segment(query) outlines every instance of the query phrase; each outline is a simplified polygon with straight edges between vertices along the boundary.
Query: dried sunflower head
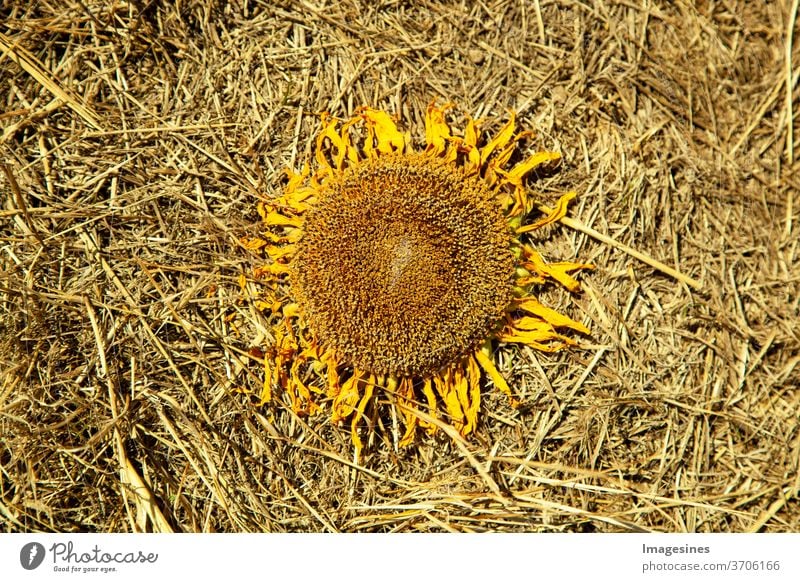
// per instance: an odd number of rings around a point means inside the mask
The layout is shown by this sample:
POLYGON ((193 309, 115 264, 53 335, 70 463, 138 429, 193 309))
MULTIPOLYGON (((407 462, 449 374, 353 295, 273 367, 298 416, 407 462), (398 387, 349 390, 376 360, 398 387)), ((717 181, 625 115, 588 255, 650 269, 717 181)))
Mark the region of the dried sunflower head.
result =
POLYGON ((474 430, 478 419, 481 378, 485 375, 515 403, 510 388, 492 361, 492 341, 521 343, 549 352, 575 343, 558 330, 568 328, 588 334, 585 326, 545 306, 531 294, 531 288, 552 280, 574 292, 580 288, 570 273, 590 265, 566 262, 549 264, 520 235, 561 218, 573 193, 563 195, 555 211, 532 224, 523 224, 532 206, 523 184, 523 177, 539 165, 559 159, 559 153, 539 152, 507 168, 518 141, 529 133, 515 131, 514 114, 499 132, 485 143, 479 141, 478 123, 468 117, 462 135, 454 135, 444 118, 447 108, 431 104, 426 113, 426 148, 418 152, 385 112, 364 107, 343 123, 324 114, 322 130, 316 140, 314 172, 307 165, 300 174, 291 173, 284 194, 258 206, 266 228, 267 240, 246 241, 251 248, 263 248, 270 262, 255 273, 265 281, 266 297, 259 304, 270 315, 274 342, 265 352, 266 375, 261 400, 267 403, 278 388, 287 395, 295 412, 315 413, 324 397, 330 398, 333 421, 350 419, 353 442, 361 450, 359 423, 378 389, 394 395, 391 401, 406 425, 400 445, 412 443, 417 425, 435 432, 431 417, 448 422, 464 436, 474 430))

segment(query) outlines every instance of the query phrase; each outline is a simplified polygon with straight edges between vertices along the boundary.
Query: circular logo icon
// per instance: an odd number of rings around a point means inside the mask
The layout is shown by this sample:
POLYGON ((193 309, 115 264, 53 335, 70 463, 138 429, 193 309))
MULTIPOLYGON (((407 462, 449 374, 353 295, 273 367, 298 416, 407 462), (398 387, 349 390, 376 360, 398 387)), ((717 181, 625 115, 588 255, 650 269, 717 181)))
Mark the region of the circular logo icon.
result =
POLYGON ((27 570, 33 570, 40 566, 45 557, 45 549, 43 545, 37 542, 29 542, 23 546, 20 552, 20 562, 23 568, 27 570))

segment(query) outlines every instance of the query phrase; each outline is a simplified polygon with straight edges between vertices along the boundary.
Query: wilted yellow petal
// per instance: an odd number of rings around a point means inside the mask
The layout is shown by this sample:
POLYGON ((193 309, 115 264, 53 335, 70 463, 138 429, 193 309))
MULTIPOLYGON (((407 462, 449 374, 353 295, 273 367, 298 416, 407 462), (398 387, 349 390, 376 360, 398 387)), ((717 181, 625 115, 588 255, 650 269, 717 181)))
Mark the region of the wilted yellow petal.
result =
POLYGON ((505 148, 506 146, 512 139, 515 126, 515 118, 513 112, 512 112, 509 120, 499 133, 486 144, 480 151, 481 165, 485 164, 491 154, 498 148, 505 148))
POLYGON ((324 143, 326 138, 330 141, 333 148, 337 151, 333 156, 334 167, 341 170, 343 161, 347 153, 348 143, 346 136, 340 135, 337 131, 338 121, 334 119, 327 113, 322 113, 322 119, 323 129, 318 136, 316 142, 316 159, 320 167, 325 168, 332 168, 325 154, 326 150, 324 143))
MULTIPOLYGON (((400 153, 404 150, 405 144, 405 139, 402 133, 399 132, 395 123, 387 113, 382 111, 369 108, 364 108, 360 110, 362 118, 366 121, 369 135, 368 142, 375 140, 378 151, 383 154, 389 154, 395 152, 400 153)), ((365 143, 365 153, 368 147, 365 143)))
MULTIPOLYGON (((429 378, 425 378, 423 384, 423 393, 426 399, 428 407, 428 412, 431 417, 438 418, 436 398, 432 386, 432 380, 429 378)), ((429 434, 434 434, 438 428, 435 424, 422 421, 420 421, 420 425, 427 428, 429 434)))
POLYGON ((296 173, 287 167, 286 172, 288 178, 288 182, 285 189, 285 194, 293 194, 298 188, 307 178, 310 172, 310 168, 307 162, 305 163, 300 173, 296 173))
POLYGON ((464 417, 458 395, 457 384, 450 370, 442 372, 433 377, 435 388, 444 402, 448 414, 453 425, 460 431, 464 424, 464 417))
POLYGON ((284 205, 296 213, 300 214, 305 212, 311 208, 309 200, 318 193, 312 188, 308 187, 302 187, 287 195, 282 198, 282 201, 284 205))
POLYGON ((453 379, 455 390, 458 400, 459 407, 464 419, 463 424, 455 426, 463 436, 472 431, 474 423, 470 423, 468 413, 471 407, 470 402, 469 382, 465 371, 458 367, 454 372, 453 379))
POLYGON ((522 310, 537 316, 551 324, 553 327, 564 328, 571 328, 582 333, 589 334, 589 330, 582 324, 555 310, 542 305, 535 297, 526 297, 515 302, 516 307, 522 310))
POLYGON ((464 167, 467 175, 477 174, 481 168, 481 157, 480 150, 477 146, 478 134, 477 126, 478 122, 472 118, 468 118, 467 126, 466 126, 462 143, 463 150, 466 155, 466 158, 464 167))
MULTIPOLYGON (((257 279, 264 278, 269 272, 269 265, 261 265, 253 268, 253 274, 252 272, 253 277, 257 279)), ((244 278, 244 275, 239 276, 244 278)), ((245 279, 241 279, 240 282, 244 280, 245 279)))
POLYGON ((414 439, 416 426, 419 424, 418 418, 413 411, 415 407, 413 402, 414 396, 413 383, 413 379, 408 377, 402 379, 397 390, 397 396, 401 405, 400 411, 403 416, 405 424, 405 432, 399 443, 399 447, 405 447, 410 445, 414 439))
POLYGON ((425 119, 427 152, 435 156, 439 156, 445 151, 448 141, 451 137, 450 129, 444 118, 445 112, 453 106, 449 103, 438 108, 433 101, 427 108, 425 119))
POLYGON ((519 343, 533 347, 539 351, 550 352, 558 351, 568 345, 575 345, 575 342, 566 337, 559 334, 553 330, 548 332, 544 331, 520 331, 512 328, 503 331, 497 337, 498 340, 507 343, 519 343))
POLYGON ((303 231, 298 228, 290 228, 289 230, 285 230, 280 233, 276 233, 269 231, 263 232, 271 242, 281 244, 293 244, 299 241, 302 237, 303 231))
POLYGON ((568 203, 577 196, 577 192, 571 191, 573 192, 568 192, 560 197, 556 206, 551 213, 534 223, 518 228, 516 232, 521 233, 529 232, 559 220, 565 216, 567 212, 568 203))
MULTIPOLYGON (((464 132, 464 146, 472 148, 477 148, 478 134, 478 126, 480 122, 468 116, 467 125, 464 132)), ((478 150, 478 156, 480 153, 478 150)))
POLYGON ((529 260, 524 262, 523 266, 543 276, 548 277, 553 279, 572 292, 578 292, 580 289, 580 283, 570 275, 569 272, 584 269, 592 269, 595 267, 590 264, 574 263, 570 262, 545 263, 540 254, 531 249, 526 251, 526 255, 529 260))
MULTIPOLYGON (((266 253, 273 261, 277 261, 291 256, 295 254, 296 248, 294 245, 271 245, 266 248, 266 253)), ((265 241, 261 241, 265 243, 266 245, 265 241)))
POLYGON ((520 331, 537 332, 545 333, 555 331, 552 325, 546 321, 537 317, 531 317, 525 316, 514 320, 512 323, 513 328, 520 331))
POLYGON ((291 410, 298 414, 302 408, 293 380, 290 375, 286 380, 286 381, 281 383, 283 386, 285 392, 289 397, 291 410))
POLYGON ((557 160, 561 158, 561 154, 556 152, 550 152, 542 151, 534 154, 524 161, 518 164, 506 175, 506 179, 512 184, 519 186, 522 184, 522 180, 527 174, 540 165, 549 161, 557 160))
POLYGON ((264 221, 267 226, 283 226, 298 227, 302 225, 302 217, 298 216, 288 217, 275 210, 268 212, 264 220, 264 221))
POLYGON ((358 434, 357 425, 362 417, 367 404, 371 400, 376 380, 375 375, 371 375, 365 386, 364 394, 359 403, 351 422, 351 438, 358 454, 363 448, 363 444, 358 434))
POLYGON ((256 208, 259 215, 262 219, 262 220, 266 220, 266 217, 268 212, 266 204, 262 201, 258 201, 256 208))
POLYGON ((301 357, 296 357, 292 364, 290 373, 291 377, 290 385, 287 391, 292 401, 292 407, 294 411, 298 413, 311 415, 316 413, 319 409, 318 405, 313 401, 309 388, 303 381, 300 376, 300 368, 305 362, 305 358, 301 357))
POLYGON ((465 370, 462 369, 461 366, 457 366, 453 372, 452 382, 458 397, 458 401, 462 411, 466 411, 469 406, 469 386, 465 370))
POLYGON ((290 303, 282 307, 282 312, 283 316, 287 319, 299 316, 300 306, 296 303, 290 303))
POLYGON ((477 419, 479 411, 481 398, 480 393, 480 381, 481 375, 479 367, 473 356, 466 359, 466 378, 469 386, 468 401, 467 407, 465 408, 466 422, 464 429, 464 435, 471 433, 477 425, 477 419))
POLYGON ((336 423, 345 418, 351 415, 359 398, 358 385, 364 373, 358 371, 354 371, 352 376, 342 384, 341 389, 334 399, 332 406, 332 422, 336 423))
POLYGON ((416 433, 416 427, 419 422, 416 416, 412 416, 409 423, 407 423, 405 433, 397 445, 402 448, 410 446, 414 442, 414 438, 416 433))
POLYGON ((248 250, 252 251, 256 251, 264 247, 268 242, 264 240, 259 238, 243 237, 238 240, 248 250))
POLYGON ((514 397, 507 383, 503 377, 499 372, 492 361, 487 354, 486 354, 480 349, 475 352, 475 359, 484 371, 487 373, 497 389, 504 393, 510 400, 513 406, 517 406, 518 402, 514 397))
POLYGON ((327 366, 327 388, 326 393, 328 397, 334 398, 340 393, 341 389, 341 385, 339 382, 339 375, 337 370, 335 366, 327 366))
POLYGON ((517 149, 516 142, 524 137, 526 137, 531 134, 528 132, 522 132, 513 137, 510 143, 501 149, 490 163, 495 168, 499 171, 506 165, 514 151, 517 149))
POLYGON ((289 273, 290 269, 288 264, 277 262, 273 262, 275 263, 270 264, 268 268, 270 273, 277 276, 287 274, 289 273))

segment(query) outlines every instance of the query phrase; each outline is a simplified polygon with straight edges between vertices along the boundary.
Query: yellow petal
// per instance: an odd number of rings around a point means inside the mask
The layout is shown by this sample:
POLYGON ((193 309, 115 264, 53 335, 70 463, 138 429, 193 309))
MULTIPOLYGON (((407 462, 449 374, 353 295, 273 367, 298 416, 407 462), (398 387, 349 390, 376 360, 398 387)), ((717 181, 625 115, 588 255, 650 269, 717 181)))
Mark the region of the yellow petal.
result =
POLYGON ((267 226, 281 226, 300 227, 302 224, 302 218, 298 216, 292 217, 288 217, 275 210, 267 213, 264 221, 267 226))
POLYGON ((273 313, 276 312, 276 307, 280 310, 280 303, 273 301, 265 301, 257 300, 255 303, 255 308, 261 312, 269 311, 273 313))
POLYGON ((416 427, 419 422, 417 417, 412 417, 406 426, 406 430, 398 445, 402 448, 410 446, 414 442, 414 438, 416 433, 416 427))
POLYGON ((474 422, 471 423, 467 413, 471 409, 470 400, 469 382, 464 370, 457 368, 453 376, 455 390, 458 400, 459 407, 464 419, 463 424, 456 427, 464 437, 474 428, 474 422))
POLYGON ((484 146, 480 151, 481 165, 485 164, 489 157, 496 149, 505 147, 512 139, 515 126, 515 120, 514 113, 512 112, 509 120, 499 133, 484 146))
POLYGON ((508 328, 496 336, 498 340, 505 343, 518 343, 530 346, 540 351, 553 353, 560 350, 567 346, 575 345, 574 341, 567 337, 557 333, 551 327, 551 330, 520 331, 513 328, 508 328))
MULTIPOLYGON (((429 415, 434 418, 438 418, 436 398, 433 390, 431 378, 425 378, 423 385, 423 393, 427 402, 429 415)), ((420 421, 420 425, 427 428, 428 434, 431 435, 435 433, 438 428, 435 424, 422 421, 420 421)))
POLYGON ((311 206, 308 200, 317 194, 317 189, 310 187, 300 187, 290 194, 288 193, 280 199, 284 205, 292 210, 296 213, 302 213, 308 210, 311 206))
POLYGON ((591 332, 584 325, 555 310, 542 305, 535 297, 527 297, 516 302, 516 307, 522 310, 537 316, 551 324, 553 327, 564 328, 571 328, 582 333, 588 334, 591 332))
POLYGON ((444 113, 453 106, 449 103, 438 108, 433 101, 427 108, 425 119, 427 152, 435 156, 439 156, 445 151, 448 141, 451 137, 450 129, 445 120, 444 113))
POLYGON ((546 278, 536 275, 530 275, 517 278, 515 284, 520 288, 522 288, 522 292, 524 292, 524 288, 526 288, 536 284, 542 284, 546 282, 546 278))
MULTIPOLYGON (((378 151, 383 154, 398 153, 402 153, 405 146, 405 137, 399 132, 395 123, 386 112, 365 107, 360 110, 360 115, 366 122, 369 135, 367 142, 371 142, 375 140, 378 151)), ((367 144, 365 144, 365 152, 367 149, 367 144)))
POLYGON ((264 247, 268 243, 265 240, 258 238, 243 237, 239 239, 241 244, 248 250, 252 251, 256 251, 264 247))
POLYGON ((477 126, 478 122, 469 117, 466 125, 462 146, 466 154, 465 170, 468 175, 476 174, 480 171, 481 165, 481 157, 480 150, 477 146, 478 135, 477 126))
POLYGON ((542 227, 559 220, 565 216, 567 212, 568 203, 577 196, 577 192, 568 192, 561 196, 552 212, 538 221, 534 223, 518 228, 516 232, 521 233, 528 232, 542 227))
POLYGON ((334 399, 332 406, 332 422, 336 423, 348 417, 352 414, 359 397, 358 385, 364 373, 358 371, 354 371, 353 375, 346 381, 342 384, 341 389, 334 399))
POLYGON ((522 186, 514 187, 513 193, 511 196, 513 202, 511 209, 508 213, 509 217, 513 219, 513 223, 510 220, 510 224, 514 230, 518 229, 525 214, 527 214, 528 204, 528 200, 529 200, 526 189, 522 186))
POLYGON ((325 154, 326 148, 324 142, 326 138, 331 141, 331 145, 337 152, 333 155, 334 167, 338 169, 342 169, 342 164, 347 152, 348 142, 345 135, 340 135, 337 131, 338 121, 334 119, 327 113, 322 113, 322 119, 323 129, 317 137, 316 142, 316 159, 320 167, 330 169, 331 167, 325 154))
POLYGON ((337 366, 329 360, 326 360, 327 386, 326 395, 331 398, 335 398, 340 393, 341 389, 340 378, 337 370, 337 366))
POLYGON ((487 354, 481 349, 480 349, 475 352, 475 358, 477 362, 488 375, 497 389, 504 393, 510 399, 512 406, 517 406, 518 402, 514 397, 507 383, 487 354))
POLYGON ((460 404, 456 382, 449 370, 444 373, 437 374, 434 378, 434 386, 445 404, 446 409, 451 421, 451 422, 459 432, 464 425, 464 415, 460 404))
POLYGON ((288 264, 277 262, 273 262, 275 263, 270 264, 268 268, 270 273, 276 276, 284 275, 289 273, 290 269, 288 264))
POLYGON ((309 175, 310 171, 308 163, 305 163, 300 173, 296 173, 287 168, 286 173, 288 177, 288 182, 285 189, 285 193, 290 194, 295 192, 299 188, 309 175))
POLYGON ((299 316, 300 306, 296 303, 290 303, 282 307, 282 313, 285 319, 299 316))
MULTIPOLYGON (((254 278, 259 279, 263 278, 270 273, 268 265, 261 265, 254 268, 252 273, 254 278)), ((240 281, 246 281, 246 279, 241 279, 240 281)), ((241 277, 245 277, 242 274, 241 277)))
POLYGON ((300 377, 300 370, 306 359, 302 357, 296 357, 291 367, 291 379, 288 392, 292 401, 292 407, 294 411, 300 414, 307 414, 312 415, 319 411, 318 405, 313 402, 309 388, 300 377))
POLYGON ((274 261, 276 261, 293 256, 297 248, 293 245, 271 245, 266 248, 266 254, 274 261))
POLYGON ((468 116, 467 125, 464 134, 464 145, 468 147, 477 148, 478 133, 477 129, 480 122, 468 116))
POLYGON ((557 160, 561 158, 561 154, 556 152, 548 152, 544 151, 535 153, 526 160, 516 165, 511 171, 507 173, 506 178, 510 183, 519 186, 522 184, 522 179, 534 169, 540 165, 549 161, 557 160))
POLYGON ((506 164, 515 150, 516 150, 516 142, 525 137, 528 137, 532 133, 525 131, 515 135, 511 141, 497 153, 491 163, 491 165, 499 170, 503 168, 506 164))
POLYGON ((513 320, 512 324, 513 328, 520 331, 539 332, 545 333, 546 332, 553 332, 554 330, 553 326, 548 322, 537 317, 531 317, 526 316, 513 320))
POLYGON ((525 252, 529 260, 522 263, 524 267, 540 275, 554 279, 563 286, 572 292, 578 292, 580 289, 580 283, 570 275, 569 272, 584 269, 592 269, 595 267, 590 264, 574 263, 569 262, 545 263, 540 254, 532 249, 530 249, 525 252))
POLYGON ((468 405, 465 411, 467 421, 463 431, 465 435, 473 431, 477 424, 477 419, 481 401, 480 390, 480 379, 481 375, 479 367, 474 357, 468 357, 467 362, 466 375, 469 386, 469 390, 468 405))
POLYGON ((354 117, 342 124, 341 135, 346 145, 347 157, 351 164, 358 162, 360 158, 358 149, 349 138, 350 127, 356 124, 361 119, 358 117, 354 117))
POLYGON ((398 443, 400 447, 405 447, 411 445, 414 439, 416 426, 419 424, 418 418, 414 413, 415 406, 413 402, 414 398, 413 382, 413 378, 403 378, 400 382, 396 393, 398 400, 401 405, 400 411, 403 416, 405 425, 405 433, 398 443))
POLYGON ((357 456, 363 448, 363 444, 358 434, 357 426, 362 417, 367 404, 371 400, 376 380, 374 375, 371 375, 365 386, 364 394, 359 403, 351 422, 351 437, 357 453, 357 456))

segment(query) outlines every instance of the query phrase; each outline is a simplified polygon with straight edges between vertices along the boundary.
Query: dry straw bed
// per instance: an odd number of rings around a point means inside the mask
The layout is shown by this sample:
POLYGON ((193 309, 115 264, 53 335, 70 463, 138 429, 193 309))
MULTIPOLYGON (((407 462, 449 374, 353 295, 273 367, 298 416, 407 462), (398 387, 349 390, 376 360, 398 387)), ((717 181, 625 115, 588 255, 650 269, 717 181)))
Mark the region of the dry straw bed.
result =
MULTIPOLYGON (((451 2, 41 1, 0 4, 0 519, 4 531, 800 531, 800 334, 800 206, 797 2, 538 1, 451 2), (465 437, 441 416, 436 434, 418 430, 404 447, 402 418, 380 405, 365 411, 359 431, 364 446, 356 457, 350 426, 333 421, 323 393, 320 414, 302 415, 280 389, 263 404, 264 358, 275 339, 260 298, 264 257, 246 243, 265 235, 257 208, 286 192, 286 168, 299 172, 312 155, 323 112, 346 121, 363 105, 386 112, 415 145, 423 145, 426 109, 432 101, 458 103, 446 116, 459 128, 468 117, 481 118, 482 139, 499 131, 513 110, 519 128, 533 132, 518 142, 520 160, 538 151, 561 152, 561 161, 527 175, 525 189, 545 213, 567 190, 579 192, 562 221, 525 234, 546 261, 594 264, 580 274, 581 292, 545 285, 536 298, 588 328, 570 348, 549 354, 518 344, 492 344, 491 358, 520 403, 515 407, 483 377, 478 422, 465 437)), ((377 404, 394 396, 379 389, 377 404)))

